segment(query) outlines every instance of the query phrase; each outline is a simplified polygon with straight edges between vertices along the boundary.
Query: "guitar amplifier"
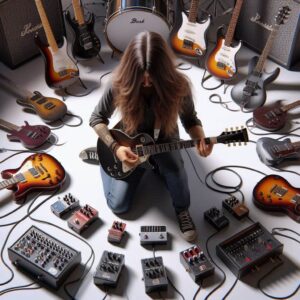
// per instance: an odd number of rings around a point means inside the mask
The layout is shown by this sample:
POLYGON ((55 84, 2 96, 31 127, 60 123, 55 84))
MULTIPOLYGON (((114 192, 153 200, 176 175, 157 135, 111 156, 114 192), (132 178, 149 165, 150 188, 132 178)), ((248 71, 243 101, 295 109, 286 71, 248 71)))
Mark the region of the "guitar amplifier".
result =
POLYGON ((292 70, 300 70, 300 0, 252 0, 250 1, 244 1, 243 5, 237 26, 236 33, 236 39, 242 40, 246 46, 261 53, 266 44, 275 17, 280 7, 288 5, 291 10, 289 17, 284 24, 280 27, 271 51, 269 57, 276 62, 286 68, 292 70))
MULTIPOLYGON (((34 36, 37 31, 43 42, 47 44, 45 35, 37 9, 34 0, 0 0, 0 60, 10 67, 14 68, 40 53, 34 41, 34 36)), ((65 32, 64 22, 62 12, 61 0, 44 0, 44 4, 49 20, 52 29, 55 36, 56 40, 62 42, 62 38, 65 32)))

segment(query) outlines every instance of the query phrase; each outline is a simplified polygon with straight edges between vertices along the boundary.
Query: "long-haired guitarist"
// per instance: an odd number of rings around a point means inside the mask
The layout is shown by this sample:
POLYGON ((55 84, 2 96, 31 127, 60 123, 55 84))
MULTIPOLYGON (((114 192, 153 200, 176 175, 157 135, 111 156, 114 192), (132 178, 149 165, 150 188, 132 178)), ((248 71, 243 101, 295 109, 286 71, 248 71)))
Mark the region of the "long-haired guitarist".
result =
MULTIPOLYGON (((90 119, 90 125, 96 132, 99 137, 110 149, 119 160, 129 165, 135 165, 139 158, 132 150, 114 139, 107 127, 112 114, 117 108, 121 115, 120 127, 126 134, 133 136, 139 133, 148 133, 157 143, 168 142, 179 139, 177 120, 179 116, 185 129, 193 139, 201 140, 197 146, 199 154, 205 157, 211 153, 213 146, 204 144, 205 136, 201 122, 197 117, 193 102, 189 80, 176 69, 174 56, 167 44, 159 34, 151 32, 142 32, 134 37, 125 51, 118 66, 114 71, 111 84, 106 91, 95 108, 90 119)), ((195 226, 188 210, 190 203, 190 195, 187 178, 179 150, 155 155, 151 157, 156 171, 160 174, 170 193, 179 224, 180 230, 187 241, 193 241, 197 236, 195 226)), ((104 190, 108 205, 113 212, 119 214, 127 212, 130 208, 134 193, 145 169, 138 166, 131 175, 121 180, 110 177, 101 166, 101 171, 104 190)))

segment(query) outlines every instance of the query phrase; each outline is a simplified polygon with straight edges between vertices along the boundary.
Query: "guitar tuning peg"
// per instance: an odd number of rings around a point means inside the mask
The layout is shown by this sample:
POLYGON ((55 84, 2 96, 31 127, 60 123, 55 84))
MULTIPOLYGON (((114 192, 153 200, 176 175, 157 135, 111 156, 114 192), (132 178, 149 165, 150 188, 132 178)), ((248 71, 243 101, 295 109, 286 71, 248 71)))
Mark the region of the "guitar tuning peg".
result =
POLYGON ((228 128, 227 129, 226 127, 225 132, 228 132, 228 128))
POLYGON ((237 126, 235 127, 236 131, 239 130, 239 127, 237 126))
POLYGON ((231 147, 231 143, 228 143, 227 146, 230 147, 231 147))
POLYGON ((234 148, 236 145, 236 143, 234 141, 233 144, 234 148))
POLYGON ((230 127, 230 130, 233 131, 233 127, 230 127))
POLYGON ((243 144, 240 142, 237 144, 240 146, 243 144))

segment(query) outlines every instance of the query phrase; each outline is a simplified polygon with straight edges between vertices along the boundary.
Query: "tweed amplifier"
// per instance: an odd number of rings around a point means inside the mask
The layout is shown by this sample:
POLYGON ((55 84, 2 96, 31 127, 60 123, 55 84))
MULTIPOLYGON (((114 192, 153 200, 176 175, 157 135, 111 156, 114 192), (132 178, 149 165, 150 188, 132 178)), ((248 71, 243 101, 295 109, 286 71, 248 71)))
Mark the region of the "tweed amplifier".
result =
POLYGON ((300 70, 300 0, 252 0, 250 1, 245 1, 243 5, 237 26, 236 35, 236 39, 242 40, 246 46, 255 50, 261 52, 265 46, 274 22, 274 18, 277 14, 279 8, 283 6, 289 6, 291 12, 285 24, 279 28, 276 39, 269 56, 273 60, 287 69, 296 70, 300 70))
MULTIPOLYGON (((0 0, 0 60, 10 67, 14 68, 36 55, 40 53, 34 42, 34 36, 36 32, 38 32, 43 42, 46 43, 46 39, 39 15, 34 0, 0 0)), ((61 2, 60 0, 43 1, 52 29, 58 42, 61 41, 65 31, 61 2)))

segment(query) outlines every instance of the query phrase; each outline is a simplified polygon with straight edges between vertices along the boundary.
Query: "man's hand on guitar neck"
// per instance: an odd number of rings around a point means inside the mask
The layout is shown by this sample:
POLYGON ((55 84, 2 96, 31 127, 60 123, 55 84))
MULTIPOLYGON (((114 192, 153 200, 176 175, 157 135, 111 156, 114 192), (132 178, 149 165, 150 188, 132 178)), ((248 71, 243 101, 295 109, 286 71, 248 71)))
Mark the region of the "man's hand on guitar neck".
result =
POLYGON ((202 126, 197 125, 190 128, 189 133, 191 137, 191 138, 200 140, 196 146, 198 152, 201 156, 206 157, 211 154, 211 153, 213 149, 213 143, 207 144, 205 142, 205 134, 203 129, 202 126))

